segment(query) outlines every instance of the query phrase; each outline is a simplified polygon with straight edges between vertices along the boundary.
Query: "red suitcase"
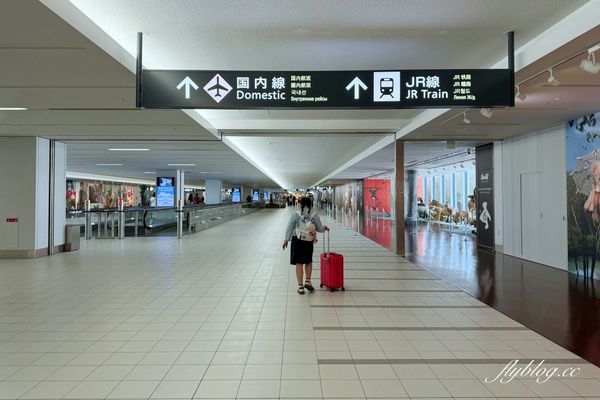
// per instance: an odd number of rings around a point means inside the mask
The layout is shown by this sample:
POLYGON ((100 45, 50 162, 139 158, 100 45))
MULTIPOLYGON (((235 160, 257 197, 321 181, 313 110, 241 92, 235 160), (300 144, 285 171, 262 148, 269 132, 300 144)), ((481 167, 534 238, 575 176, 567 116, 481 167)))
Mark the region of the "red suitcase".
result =
POLYGON ((325 240, 323 244, 324 250, 320 257, 320 273, 321 281, 320 288, 326 287, 329 288, 332 292, 337 289, 345 290, 344 285, 344 281, 343 254, 335 253, 330 252, 329 232, 328 231, 326 236, 327 244, 327 251, 325 251, 325 240))

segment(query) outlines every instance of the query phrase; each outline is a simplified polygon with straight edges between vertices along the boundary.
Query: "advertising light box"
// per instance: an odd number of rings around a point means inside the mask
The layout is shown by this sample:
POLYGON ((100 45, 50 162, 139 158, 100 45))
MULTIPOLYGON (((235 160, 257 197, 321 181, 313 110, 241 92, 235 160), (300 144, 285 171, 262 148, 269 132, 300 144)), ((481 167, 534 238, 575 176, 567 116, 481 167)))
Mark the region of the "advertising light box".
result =
POLYGON ((260 199, 260 197, 259 190, 253 190, 253 195, 252 197, 253 201, 259 201, 260 199))
POLYGON ((235 203, 239 203, 241 200, 241 188, 239 187, 236 187, 232 188, 232 202, 235 203))
POLYGON ((157 194, 157 207, 175 207, 175 177, 157 177, 156 196, 157 194))
POLYGON ((145 108, 180 109, 302 109, 308 108, 337 109, 361 108, 366 109, 390 109, 511 106, 512 95, 511 71, 507 69, 443 69, 439 70, 334 71, 218 71, 182 70, 144 70, 142 76, 141 106, 145 108))

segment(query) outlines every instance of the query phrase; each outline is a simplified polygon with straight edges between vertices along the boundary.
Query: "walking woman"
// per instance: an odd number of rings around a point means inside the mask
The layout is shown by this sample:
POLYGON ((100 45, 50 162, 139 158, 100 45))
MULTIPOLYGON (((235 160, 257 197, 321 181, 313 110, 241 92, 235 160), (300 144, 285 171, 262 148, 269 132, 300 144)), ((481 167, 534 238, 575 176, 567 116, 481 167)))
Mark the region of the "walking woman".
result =
POLYGON ((297 293, 303 295, 306 289, 312 292, 314 288, 311 282, 312 270, 312 260, 314 245, 316 238, 316 232, 322 232, 330 230, 327 226, 322 225, 319 216, 311 214, 312 208, 312 200, 307 197, 303 197, 300 202, 301 209, 300 214, 294 213, 291 217, 286 229, 285 239, 282 246, 285 251, 291 239, 291 264, 296 266, 296 273, 298 284, 297 293), (306 277, 303 284, 303 272, 305 272, 306 277))

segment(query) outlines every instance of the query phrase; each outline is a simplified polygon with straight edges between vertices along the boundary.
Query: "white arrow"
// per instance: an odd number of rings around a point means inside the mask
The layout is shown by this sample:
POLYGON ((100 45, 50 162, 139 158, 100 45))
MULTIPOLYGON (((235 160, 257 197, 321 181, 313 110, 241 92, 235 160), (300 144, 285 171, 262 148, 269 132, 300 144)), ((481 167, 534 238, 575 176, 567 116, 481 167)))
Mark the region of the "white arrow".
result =
POLYGON ((185 87, 185 98, 188 99, 190 98, 190 85, 195 91, 199 88, 197 84, 191 79, 187 76, 178 84, 177 89, 180 90, 184 85, 185 87))
POLYGON ((367 90, 367 88, 368 88, 364 82, 357 77, 356 77, 346 86, 346 90, 350 91, 353 87, 354 91, 354 98, 355 100, 359 99, 360 89, 361 87, 363 90, 367 90))

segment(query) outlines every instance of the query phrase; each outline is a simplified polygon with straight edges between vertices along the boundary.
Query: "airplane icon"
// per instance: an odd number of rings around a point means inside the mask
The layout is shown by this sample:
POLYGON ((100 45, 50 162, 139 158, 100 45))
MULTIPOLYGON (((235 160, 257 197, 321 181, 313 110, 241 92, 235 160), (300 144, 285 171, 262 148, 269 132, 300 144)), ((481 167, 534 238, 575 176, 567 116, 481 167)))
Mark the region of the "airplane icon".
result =
POLYGON ((233 89, 227 82, 227 81, 218 74, 217 74, 202 88, 218 103, 233 89))
POLYGON ((220 84, 220 78, 217 74, 216 84, 204 90, 209 91, 217 90, 216 91, 216 93, 214 95, 214 97, 221 97, 220 91, 223 90, 227 92, 230 90, 226 88, 226 87, 220 84))

